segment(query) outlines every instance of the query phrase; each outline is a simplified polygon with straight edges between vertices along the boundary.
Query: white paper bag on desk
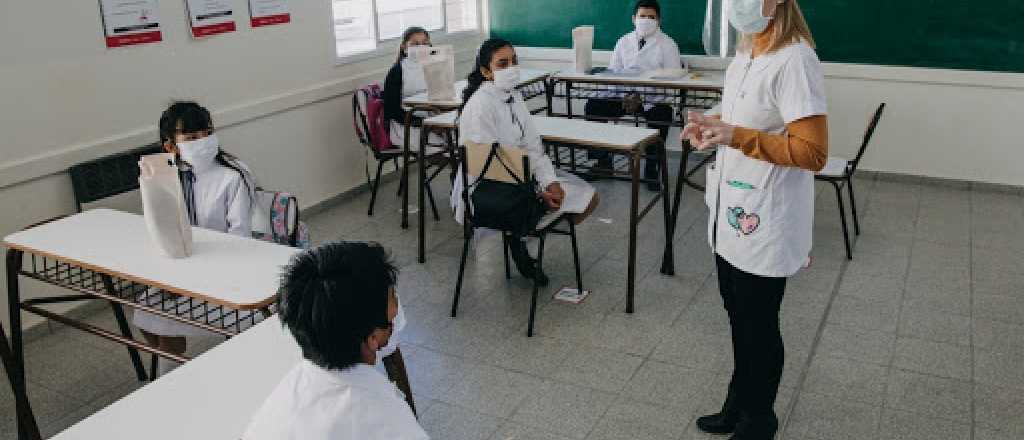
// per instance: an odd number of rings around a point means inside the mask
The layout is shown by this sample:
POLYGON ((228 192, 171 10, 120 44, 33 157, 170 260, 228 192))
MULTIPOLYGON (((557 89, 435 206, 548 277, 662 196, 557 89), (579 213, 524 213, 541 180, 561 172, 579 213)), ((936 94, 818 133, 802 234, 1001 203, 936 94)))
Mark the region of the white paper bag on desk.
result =
POLYGON ((192 233, 177 167, 174 161, 174 154, 162 153, 143 156, 139 162, 140 170, 139 182, 145 222, 152 240, 163 254, 172 258, 182 258, 192 255, 192 233))
POLYGON ((578 73, 589 73, 593 66, 592 57, 593 52, 594 30, 594 26, 581 26, 573 29, 572 34, 573 46, 575 53, 575 71, 578 73))
POLYGON ((423 63, 423 68, 427 86, 428 99, 432 101, 448 101, 455 100, 455 64, 454 51, 452 46, 448 45, 446 46, 437 46, 430 56, 423 63))

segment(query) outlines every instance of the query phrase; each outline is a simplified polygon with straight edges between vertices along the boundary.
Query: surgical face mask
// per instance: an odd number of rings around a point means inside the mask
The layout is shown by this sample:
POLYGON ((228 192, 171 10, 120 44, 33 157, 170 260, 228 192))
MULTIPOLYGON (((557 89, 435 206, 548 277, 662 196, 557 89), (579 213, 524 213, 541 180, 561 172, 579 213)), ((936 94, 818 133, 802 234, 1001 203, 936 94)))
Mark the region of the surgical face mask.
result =
POLYGON ((496 87, 505 91, 510 92, 519 84, 521 77, 520 67, 516 66, 513 66, 494 72, 494 83, 496 87))
POLYGON ((428 45, 412 45, 407 47, 406 52, 409 59, 415 62, 420 62, 429 56, 432 49, 432 47, 428 45))
POLYGON ((659 25, 657 19, 645 18, 635 18, 635 24, 636 32, 640 37, 645 38, 652 36, 658 29, 659 25))
POLYGON ((757 34, 763 32, 768 26, 773 17, 765 17, 762 12, 763 4, 763 0, 731 0, 731 4, 729 20, 733 27, 743 34, 757 34))
POLYGON ((219 142, 215 133, 204 138, 192 141, 178 143, 177 147, 180 157, 197 171, 208 168, 214 164, 219 151, 219 142))

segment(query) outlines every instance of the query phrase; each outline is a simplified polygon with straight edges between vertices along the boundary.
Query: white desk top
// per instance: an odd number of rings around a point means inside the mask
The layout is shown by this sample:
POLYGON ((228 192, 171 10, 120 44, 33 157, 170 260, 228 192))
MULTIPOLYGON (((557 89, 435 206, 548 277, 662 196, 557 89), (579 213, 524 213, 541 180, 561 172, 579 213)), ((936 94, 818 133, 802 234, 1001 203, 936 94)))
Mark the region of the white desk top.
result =
MULTIPOLYGON (((658 136, 658 130, 654 129, 594 122, 577 119, 556 118, 534 115, 533 120, 542 139, 546 141, 570 143, 580 145, 587 145, 615 149, 624 149, 629 150, 646 143, 658 136)), ((424 126, 452 129, 456 127, 457 112, 451 111, 424 120, 424 126)))
POLYGON ((136 391, 53 437, 58 440, 100 439, 115 440, 136 440, 140 438, 151 440, 207 439, 230 440, 240 439, 252 416, 281 379, 301 358, 300 349, 275 315, 185 364, 154 382, 136 391))
MULTIPOLYGON (((467 80, 460 80, 455 83, 456 98, 452 100, 431 101, 426 92, 420 93, 403 99, 403 105, 416 108, 424 108, 428 107, 446 109, 456 109, 462 105, 462 92, 467 85, 467 80)), ((522 69, 521 74, 520 87, 531 84, 549 76, 548 71, 529 69, 522 69)))
POLYGON ((199 228, 193 228, 193 255, 187 258, 175 259, 163 256, 151 240, 142 216, 106 209, 96 209, 51 222, 7 236, 3 241, 5 246, 52 258, 176 293, 237 309, 258 309, 269 305, 276 296, 281 269, 299 249, 253 239, 249 239, 199 228))
POLYGON ((724 72, 712 71, 695 71, 688 72, 685 77, 678 79, 653 79, 649 74, 636 76, 615 75, 610 73, 586 74, 568 71, 558 72, 551 76, 556 79, 595 83, 642 86, 676 88, 696 88, 718 90, 724 89, 724 72))

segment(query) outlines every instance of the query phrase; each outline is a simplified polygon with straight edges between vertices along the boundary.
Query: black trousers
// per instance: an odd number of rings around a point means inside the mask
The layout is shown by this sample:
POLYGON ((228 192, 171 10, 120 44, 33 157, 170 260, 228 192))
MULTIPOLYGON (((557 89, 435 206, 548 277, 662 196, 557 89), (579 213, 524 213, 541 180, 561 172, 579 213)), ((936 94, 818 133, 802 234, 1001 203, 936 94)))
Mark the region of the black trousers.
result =
POLYGON ((756 424, 773 433, 777 427, 777 420, 773 408, 782 375, 784 362, 784 345, 780 331, 779 314, 787 278, 776 278, 757 276, 738 269, 716 254, 716 260, 721 297, 729 317, 734 357, 734 368, 725 410, 739 413, 756 424))
MULTIPOLYGON (((585 115, 589 117, 618 118, 625 116, 625 112, 622 105, 622 100, 618 99, 592 98, 585 103, 585 115)), ((643 111, 642 115, 649 123, 647 127, 657 129, 663 142, 667 139, 670 125, 674 119, 672 107, 665 104, 656 104, 648 110, 643 111)), ((658 154, 660 145, 652 144, 646 147, 646 153, 648 158, 646 168, 648 172, 644 174, 650 174, 650 170, 657 170, 660 158, 658 154)), ((610 153, 603 151, 591 151, 587 155, 592 159, 606 158, 610 153)))

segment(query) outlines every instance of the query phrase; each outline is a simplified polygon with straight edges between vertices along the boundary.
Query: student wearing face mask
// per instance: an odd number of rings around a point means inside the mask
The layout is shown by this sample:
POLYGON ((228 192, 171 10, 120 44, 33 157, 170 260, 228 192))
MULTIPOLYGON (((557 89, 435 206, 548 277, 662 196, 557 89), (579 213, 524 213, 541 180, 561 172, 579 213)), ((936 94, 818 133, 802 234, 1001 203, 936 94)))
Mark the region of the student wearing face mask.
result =
POLYGON ((428 440, 401 392, 386 377, 374 368, 379 350, 389 345, 398 310, 395 286, 398 271, 380 245, 371 243, 335 242, 298 254, 284 271, 278 301, 278 316, 301 350, 303 358, 277 385, 254 415, 242 438, 246 440, 428 440))
POLYGON ((828 155, 827 107, 822 67, 814 49, 814 41, 796 0, 732 0, 729 20, 743 35, 735 58, 727 69, 722 104, 705 115, 693 111, 681 135, 698 149, 717 148, 716 161, 708 167, 706 201, 710 209, 709 242, 715 254, 720 291, 730 322, 735 368, 721 412, 697 419, 697 427, 708 433, 732 433, 735 440, 772 440, 779 424, 773 408, 784 365, 784 346, 779 326, 779 311, 787 280, 809 262, 814 209, 814 173, 825 165, 828 155))
MULTIPOLYGON (((402 99, 427 91, 427 85, 423 68, 420 62, 431 52, 431 44, 429 33, 421 27, 409 27, 402 35, 400 48, 397 61, 388 72, 384 86, 384 109, 385 121, 389 129, 392 146, 404 146, 406 112, 402 106, 402 99)), ((414 147, 418 147, 419 134, 417 129, 413 128, 410 132, 414 147)), ((433 140, 439 142, 439 137, 433 140)))
MULTIPOLYGON (((634 7, 633 19, 635 30, 619 39, 614 49, 609 67, 613 73, 636 74, 647 73, 662 69, 682 69, 682 64, 680 52, 674 40, 660 30, 661 22, 661 7, 657 0, 638 0, 634 7)), ((642 110, 642 115, 649 123, 649 127, 657 129, 663 142, 667 138, 670 124, 673 120, 673 110, 670 105, 645 103, 642 110)), ((616 99, 602 98, 593 98, 588 100, 585 106, 585 115, 603 118, 620 118, 626 114, 621 97, 616 99)), ((649 145, 646 152, 647 158, 645 162, 644 177, 650 190, 656 191, 660 189, 658 145, 649 145)), ((606 152, 593 151, 588 153, 589 157, 598 160, 598 169, 612 169, 612 155, 606 152)))
MULTIPOLYGON (((159 121, 160 140, 165 151, 176 154, 180 161, 182 186, 189 218, 191 225, 226 233, 251 238, 251 208, 256 184, 247 167, 236 158, 221 149, 214 128, 210 112, 195 102, 174 102, 162 115, 159 121)), ((208 336, 212 334, 195 327, 146 312, 139 311, 134 314, 133 321, 149 344, 173 353, 184 354, 186 347, 186 336, 208 336)), ((159 373, 166 373, 174 365, 169 361, 161 359, 159 373)))
MULTIPOLYGON (((520 71, 515 50, 510 42, 496 38, 485 41, 479 51, 473 71, 469 74, 467 87, 464 91, 464 103, 459 115, 459 129, 460 141, 463 145, 467 142, 490 145, 497 142, 506 147, 520 147, 528 153, 531 174, 538 183, 538 196, 542 198, 550 210, 560 209, 564 212, 574 214, 573 221, 578 224, 591 214, 598 204, 598 198, 592 186, 574 175, 555 169, 551 160, 547 155, 530 113, 519 94, 513 92, 520 81, 520 71)), ((534 260, 529 256, 523 237, 514 237, 510 242, 511 254, 518 270, 526 278, 537 278, 538 284, 545 285, 548 280, 544 273, 534 273, 534 260)), ((462 185, 460 173, 456 180, 451 197, 457 222, 463 222, 462 185)), ((473 181, 478 176, 468 176, 473 181)))

